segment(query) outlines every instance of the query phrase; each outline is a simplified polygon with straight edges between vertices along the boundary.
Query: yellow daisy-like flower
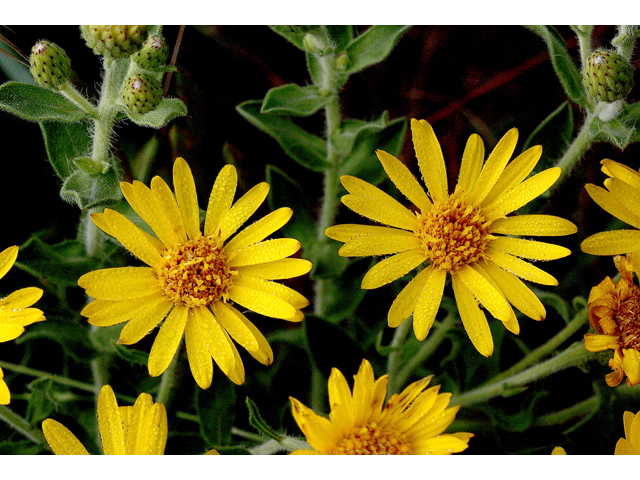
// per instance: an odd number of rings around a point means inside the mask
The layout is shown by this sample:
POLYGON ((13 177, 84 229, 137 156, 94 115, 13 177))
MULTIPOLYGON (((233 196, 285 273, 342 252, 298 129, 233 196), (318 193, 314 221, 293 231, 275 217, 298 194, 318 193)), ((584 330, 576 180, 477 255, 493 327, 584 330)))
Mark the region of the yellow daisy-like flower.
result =
MULTIPOLYGON (((24 327, 33 323, 46 320, 41 310, 34 308, 28 308, 40 299, 43 293, 41 289, 33 287, 28 287, 14 292, 8 296, 0 300, 0 342, 5 342, 13 340, 21 335, 25 331, 24 327)), ((0 252, 0 278, 4 277, 14 264, 17 258, 19 248, 16 246, 11 246, 0 252)), ((0 367, 0 405, 6 405, 10 403, 10 391, 4 379, 4 374, 0 367)))
POLYGON ((575 225, 565 219, 548 215, 506 216, 545 192, 560 175, 560 168, 547 169, 525 180, 539 160, 542 150, 540 146, 531 147, 507 165, 516 145, 518 134, 514 128, 503 137, 485 162, 483 141, 475 134, 469 138, 462 159, 459 180, 453 193, 449 194, 445 164, 440 146, 431 126, 424 120, 411 119, 411 127, 418 164, 428 191, 429 196, 404 164, 383 150, 375 152, 388 176, 403 195, 415 205, 416 211, 410 210, 376 187, 355 177, 343 176, 340 180, 350 194, 342 197, 343 204, 359 214, 387 226, 339 225, 327 228, 326 236, 345 243, 338 252, 342 256, 392 255, 373 266, 361 282, 364 289, 378 288, 399 278, 424 263, 428 264, 398 295, 388 312, 388 325, 395 328, 413 313, 413 329, 418 340, 426 338, 438 312, 447 276, 451 276, 453 290, 463 324, 473 344, 482 355, 489 356, 493 353, 493 342, 485 315, 479 307, 480 303, 514 333, 519 333, 519 326, 511 305, 537 321, 546 317, 544 306, 520 278, 545 285, 558 285, 555 278, 522 259, 549 260, 567 256, 571 251, 561 246, 517 238, 516 235, 539 236, 567 235, 577 231, 575 225))
POLYGON ((640 412, 634 415, 632 412, 626 411, 623 417, 625 438, 620 438, 617 443, 615 449, 615 455, 640 455, 640 412))
POLYGON ((566 455, 566 453, 563 447, 557 446, 552 450, 551 456, 552 455, 566 455))
POLYGON ((584 334, 585 347, 588 351, 597 352, 609 349, 614 350, 614 356, 608 362, 613 371, 605 377, 607 384, 612 387, 617 386, 626 377, 626 382, 630 386, 640 383, 640 288, 633 282, 633 265, 629 258, 622 256, 615 256, 614 262, 621 276, 619 283, 614 283, 610 277, 606 277, 600 284, 592 288, 588 301, 588 317, 591 325, 596 334, 584 334))
POLYGON ((599 206, 612 215, 635 228, 600 232, 585 239, 580 247, 587 254, 609 256, 626 254, 636 273, 640 275, 640 229, 640 187, 640 173, 622 164, 609 159, 603 159, 601 163, 603 172, 609 177, 603 182, 606 189, 592 184, 584 185, 590 196, 599 206))
POLYGON ((209 199, 203 233, 200 229, 199 212, 194 180, 187 162, 179 157, 174 164, 173 177, 176 196, 160 177, 153 177, 150 189, 140 182, 121 183, 122 192, 131 206, 156 234, 156 238, 141 230, 120 213, 109 209, 92 217, 97 226, 117 239, 148 266, 104 269, 83 275, 78 282, 94 300, 81 311, 92 325, 107 326, 129 321, 122 331, 118 342, 125 344, 135 344, 156 327, 165 317, 150 353, 148 367, 151 377, 161 375, 171 362, 184 333, 190 368, 200 388, 210 387, 213 371, 212 358, 224 373, 236 384, 244 383, 244 367, 231 337, 262 364, 272 364, 273 354, 266 338, 231 302, 263 315, 295 322, 303 320, 301 309, 310 303, 301 294, 272 280, 292 278, 307 273, 312 267, 307 260, 286 258, 298 251, 300 243, 293 238, 263 240, 287 223, 293 212, 288 208, 280 208, 233 236, 236 231, 251 217, 267 196, 269 185, 261 182, 233 204, 238 175, 232 165, 225 166, 216 179, 209 199))
POLYGON ((371 454, 444 454, 457 453, 466 449, 473 434, 467 433, 442 434, 453 421, 460 406, 447 408, 451 393, 439 394, 439 385, 427 389, 431 376, 413 383, 401 393, 392 395, 384 409, 383 406, 387 391, 388 375, 375 380, 371 364, 364 359, 354 379, 353 394, 340 370, 333 368, 328 383, 329 399, 331 407, 329 419, 320 416, 290 396, 293 416, 313 450, 298 450, 292 454, 366 455, 371 454))
MULTIPOLYGON (((110 386, 106 385, 101 388, 98 403, 98 419, 104 455, 163 455, 167 439, 168 430, 166 409, 162 403, 154 403, 151 395, 144 393, 140 395, 133 406, 119 407, 114 392, 110 386)), ((77 438, 65 427, 57 421, 47 418, 42 424, 43 433, 49 445, 56 455, 89 455, 87 451, 77 438)))

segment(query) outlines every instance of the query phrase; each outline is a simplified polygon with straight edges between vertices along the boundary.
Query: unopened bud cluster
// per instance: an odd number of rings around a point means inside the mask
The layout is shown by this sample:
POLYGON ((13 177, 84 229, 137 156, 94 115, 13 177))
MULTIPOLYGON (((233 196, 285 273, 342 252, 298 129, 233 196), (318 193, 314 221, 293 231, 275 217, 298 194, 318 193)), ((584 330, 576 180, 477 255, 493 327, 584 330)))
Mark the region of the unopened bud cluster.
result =
POLYGON ((82 36, 88 45, 97 55, 101 55, 110 58, 124 58, 138 51, 142 46, 147 36, 150 27, 146 25, 81 25, 80 28, 82 36))
POLYGON ((633 78, 634 70, 630 63, 624 58, 612 51, 600 50, 595 50, 588 59, 583 74, 583 82, 588 92, 599 100, 609 103, 624 99, 628 95, 634 84, 633 78))
POLYGON ((162 87, 160 82, 155 75, 146 73, 140 73, 129 76, 122 85, 121 94, 121 98, 124 106, 130 113, 143 114, 155 109, 159 104, 162 98, 162 87))
POLYGON ((33 46, 30 57, 30 71, 36 82, 42 86, 58 90, 67 82, 71 71, 71 61, 63 49, 54 43, 46 41, 39 41, 33 46))

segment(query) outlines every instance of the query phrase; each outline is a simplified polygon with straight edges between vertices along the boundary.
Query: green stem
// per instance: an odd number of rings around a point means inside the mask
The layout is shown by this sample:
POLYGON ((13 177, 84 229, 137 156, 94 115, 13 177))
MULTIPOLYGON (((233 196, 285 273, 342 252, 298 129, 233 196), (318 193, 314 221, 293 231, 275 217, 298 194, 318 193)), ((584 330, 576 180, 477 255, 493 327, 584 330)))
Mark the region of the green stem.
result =
POLYGON ((588 360, 595 357, 593 354, 585 349, 581 342, 577 342, 566 350, 546 361, 532 367, 520 373, 505 379, 485 385, 465 393, 452 397, 451 404, 456 405, 467 406, 488 401, 493 398, 503 395, 513 389, 526 386, 535 381, 567 368, 583 364, 588 360))
POLYGON ((71 84, 68 82, 61 87, 60 92, 85 112, 95 118, 99 116, 98 108, 94 105, 88 100, 71 84))
POLYGON ((532 425, 537 426, 556 426, 565 424, 573 420, 584 418, 593 413, 601 400, 595 395, 587 399, 572 406, 559 411, 544 415, 534 420, 532 425))
POLYGON ((397 380, 397 373, 401 366, 401 362, 403 347, 404 344, 413 324, 413 320, 411 316, 402 322, 395 330, 392 340, 389 346, 390 351, 387 362, 387 373, 389 377, 389 380, 387 392, 387 397, 398 391, 397 384, 399 387, 397 380))
POLYGON ((535 363, 540 359, 550 354, 575 333, 581 329, 586 323, 589 312, 585 309, 577 313, 575 317, 567 324, 565 328, 544 344, 538 348, 532 351, 517 363, 494 378, 492 382, 498 381, 516 374, 535 363))
POLYGON ((311 449, 310 445, 305 441, 295 437, 286 436, 280 441, 278 441, 271 439, 260 445, 249 449, 252 455, 270 455, 282 451, 307 450, 311 449))
POLYGON ((0 405, 0 419, 6 423, 27 438, 37 444, 40 445, 46 446, 47 444, 46 440, 42 432, 38 429, 34 428, 31 424, 8 408, 4 405, 0 405))
POLYGON ((181 352, 181 348, 182 342, 180 342, 175 354, 166 370, 163 372, 157 394, 155 400, 158 403, 162 403, 168 411, 173 395, 173 391, 176 384, 176 370, 181 352))
POLYGON ((619 55, 627 60, 630 60, 633 53, 638 27, 637 25, 618 25, 618 34, 616 38, 620 40, 616 43, 616 50, 619 55))
POLYGON ((312 364, 311 390, 310 395, 310 399, 311 409, 317 412, 321 412, 325 411, 324 402, 326 392, 325 387, 326 383, 322 375, 318 369, 312 364))

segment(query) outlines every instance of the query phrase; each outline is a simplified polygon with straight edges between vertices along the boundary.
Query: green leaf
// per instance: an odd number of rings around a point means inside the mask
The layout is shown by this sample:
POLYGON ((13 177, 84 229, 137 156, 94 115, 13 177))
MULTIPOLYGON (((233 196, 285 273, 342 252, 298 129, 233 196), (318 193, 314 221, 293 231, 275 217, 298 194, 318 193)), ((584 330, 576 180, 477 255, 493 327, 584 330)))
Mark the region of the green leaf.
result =
POLYGON ((91 151, 91 147, 92 141, 90 132, 91 126, 89 122, 81 122, 68 124, 59 122, 41 122, 40 125, 43 135, 48 158, 58 176, 63 180, 69 177, 75 169, 71 161, 74 158, 85 155, 91 151))
POLYGON ((127 346, 119 344, 111 339, 111 344, 113 347, 113 349, 119 357, 131 364, 134 364, 146 366, 148 363, 149 353, 144 351, 127 346))
POLYGON ((602 141, 611 143, 620 149, 623 150, 632 142, 637 133, 635 125, 628 125, 624 123, 620 117, 604 122, 597 118, 595 118, 591 126, 591 131, 594 136, 594 141, 602 141))
POLYGON ((409 25, 400 26, 396 25, 375 25, 353 40, 348 44, 345 50, 349 60, 349 64, 345 72, 351 74, 384 60, 391 52, 401 37, 410 27, 409 25))
POLYGON ((352 316, 367 292, 361 288, 362 279, 366 273, 376 261, 366 258, 353 261, 348 265, 343 274, 328 282, 324 292, 326 299, 325 318, 332 323, 337 323, 346 318, 352 316))
POLYGON ((77 286, 77 280, 81 276, 100 267, 101 263, 94 258, 87 256, 84 245, 76 239, 64 241, 54 245, 48 245, 36 234, 30 238, 20 248, 20 254, 16 266, 36 276, 44 278, 53 283, 65 286, 77 286))
POLYGON ((0 86, 0 108, 26 120, 38 122, 43 121, 78 122, 89 115, 62 94, 38 85, 27 84, 16 82, 7 82, 0 86))
POLYGON ((262 101, 249 100, 236 106, 236 110, 249 122, 275 139, 289 156, 308 169, 321 172, 330 167, 326 161, 326 145, 322 139, 309 133, 294 123, 290 118, 270 113, 260 113, 262 101))
POLYGON ((110 168, 104 175, 93 175, 81 170, 77 170, 67 178, 64 182, 60 192, 62 199, 70 203, 75 203, 83 210, 116 202, 123 197, 122 196, 119 185, 119 178, 114 168, 110 168))
POLYGON ((267 165, 266 170, 266 180, 271 186, 268 198, 269 204, 272 211, 283 207, 288 207, 292 209, 293 213, 292 217, 287 224, 280 229, 287 237, 294 238, 300 241, 304 250, 309 250, 314 243, 316 238, 315 231, 315 222, 305 194, 301 186, 283 171, 272 165, 267 165))
POLYGON ((206 445, 210 448, 220 445, 228 445, 231 440, 231 429, 235 419, 235 408, 236 394, 234 385, 220 370, 214 373, 212 385, 207 390, 197 389, 196 400, 196 407, 200 421, 200 431, 202 436, 205 440, 206 445))
POLYGON ((65 323, 49 318, 47 321, 34 324, 29 327, 21 336, 16 339, 16 344, 21 344, 36 339, 48 339, 57 343, 64 349, 65 353, 72 357, 76 361, 87 364, 97 355, 91 347, 91 343, 88 336, 90 331, 88 324, 65 323))
POLYGON ((574 128, 573 113, 569 102, 565 101, 553 112, 540 123, 526 141, 522 151, 536 145, 541 145, 543 149, 541 158, 534 170, 534 174, 555 165, 555 161, 565 152, 571 141, 574 128))
POLYGON ((187 108, 182 100, 175 98, 164 98, 157 107, 153 110, 143 114, 132 113, 124 110, 123 111, 132 121, 138 125, 158 129, 168 124, 168 123, 176 118, 188 115, 187 114, 187 108))
POLYGON ((276 33, 280 35, 297 47, 304 51, 303 42, 304 37, 307 33, 305 29, 298 26, 292 25, 269 25, 269 28, 276 33))
POLYGON ((573 61, 567 50, 566 43, 562 37, 554 27, 542 25, 528 25, 527 28, 541 37, 547 46, 553 67, 568 97, 575 103, 582 106, 586 106, 586 96, 584 87, 582 83, 582 77, 578 68, 573 61))
POLYGON ((304 327, 310 354, 315 365, 325 378, 329 377, 332 368, 338 368, 347 378, 356 373, 365 355, 359 344, 340 327, 313 315, 305 315, 304 327))
POLYGON ((329 95, 323 95, 318 87, 314 86, 301 87, 296 84, 288 84, 273 88, 268 91, 263 101, 260 114, 269 113, 283 115, 304 116, 308 116, 312 115, 331 101, 333 97, 329 95))
POLYGON ((261 433, 267 437, 280 442, 283 437, 276 432, 273 428, 268 425, 260 415, 257 407, 255 403, 248 397, 246 397, 246 404, 249 411, 249 422, 257 431, 261 433))
POLYGON ((327 25, 326 28, 329 36, 334 43, 336 52, 342 52, 353 39, 353 27, 350 25, 327 25))
POLYGON ((323 83, 322 66, 320 63, 319 59, 316 55, 306 52, 306 62, 308 71, 312 80, 315 85, 320 85, 323 83))

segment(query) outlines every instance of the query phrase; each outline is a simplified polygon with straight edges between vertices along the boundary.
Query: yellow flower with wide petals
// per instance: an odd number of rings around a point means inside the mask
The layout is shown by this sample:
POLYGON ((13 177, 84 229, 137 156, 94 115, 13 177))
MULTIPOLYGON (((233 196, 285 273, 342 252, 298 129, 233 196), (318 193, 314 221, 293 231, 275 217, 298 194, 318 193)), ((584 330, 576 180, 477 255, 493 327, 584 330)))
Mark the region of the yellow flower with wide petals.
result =
POLYGON ((92 325, 109 326, 128 321, 122 331, 118 342, 129 345, 139 341, 165 319, 151 349, 148 365, 150 375, 155 377, 163 373, 173 358, 184 333, 189 364, 195 380, 201 388, 209 388, 213 373, 212 359, 235 384, 244 383, 244 367, 232 338, 265 366, 272 363, 273 353, 266 339, 233 303, 266 316, 297 322, 303 319, 302 308, 308 305, 307 299, 293 289, 272 281, 304 275, 312 268, 308 260, 287 258, 300 249, 299 241, 287 238, 264 240, 288 222, 292 214, 290 208, 279 208, 233 236, 265 200, 270 186, 264 182, 253 187, 233 205, 237 182, 237 172, 231 164, 222 168, 214 184, 209 200, 202 234, 194 179, 186 160, 179 158, 175 161, 173 173, 175 195, 161 177, 153 177, 150 188, 138 181, 121 183, 123 194, 131 206, 156 234, 157 238, 146 233, 121 214, 110 209, 92 215, 94 222, 104 231, 113 236, 148 266, 104 269, 83 275, 78 282, 94 300, 81 311, 92 325))
POLYGON ((595 333, 584 334, 585 347, 588 351, 597 352, 610 349, 614 351, 614 356, 608 362, 613 371, 604 377, 610 387, 618 386, 626 376, 626 382, 630 386, 640 383, 640 289, 633 281, 633 266, 631 260, 624 256, 615 256, 614 262, 621 276, 620 280, 616 284, 609 276, 591 290, 588 301, 588 319, 595 333))
POLYGON ((609 177, 603 182, 606 189, 592 184, 585 185, 586 190, 591 197, 599 206, 612 215, 635 228, 600 232, 585 239, 580 245, 583 252, 594 255, 610 256, 626 254, 635 272, 640 275, 640 229, 640 187, 640 173, 622 164, 609 159, 604 159, 601 163, 603 172, 609 177))
MULTIPOLYGON (((104 455, 163 455, 167 439, 168 430, 166 409, 162 403, 153 403, 152 397, 148 394, 144 393, 139 396, 133 406, 119 407, 114 392, 110 386, 106 385, 101 388, 98 401, 98 420, 102 443, 102 447, 104 455)), ((88 455, 87 451, 74 434, 60 423, 51 419, 46 419, 41 425, 48 444, 56 455, 88 455)))
POLYGON ((615 455, 640 455, 640 412, 634 415, 633 412, 625 411, 623 417, 625 438, 620 438, 617 443, 615 449, 615 455))
POLYGON ((466 449, 473 434, 465 433, 442 434, 453 421, 460 406, 447 408, 451 393, 438 394, 440 386, 428 387, 431 377, 412 383, 402 393, 392 395, 384 408, 384 401, 387 391, 388 375, 383 376, 375 380, 372 365, 364 359, 354 379, 353 393, 349 388, 347 381, 340 371, 334 368, 329 379, 328 386, 331 411, 328 419, 318 415, 291 396, 292 414, 313 450, 299 450, 291 453, 300 454, 366 455, 371 454, 444 454, 457 453, 466 449))
MULTIPOLYGON (((13 340, 18 337, 25 331, 24 327, 36 322, 44 321, 45 318, 42 311, 38 309, 29 307, 39 300, 44 292, 41 289, 33 287, 27 287, 14 292, 8 296, 0 300, 0 342, 5 342, 13 340)), ((19 248, 16 246, 11 246, 0 252, 0 278, 4 277, 14 264, 17 258, 19 248)), ((0 367, 0 405, 6 405, 10 403, 10 391, 4 379, 4 373, 0 367)))
POLYGON ((540 146, 531 147, 508 164, 517 142, 517 129, 507 132, 484 163, 484 146, 479 136, 474 134, 468 140, 461 163, 459 180, 453 193, 449 194, 444 158, 433 129, 427 121, 411 119, 411 127, 418 164, 428 191, 429 196, 406 166, 385 151, 377 151, 377 156, 390 179, 398 189, 417 209, 412 211, 373 185, 352 176, 343 176, 341 180, 348 193, 341 201, 356 213, 387 226, 337 225, 327 229, 326 236, 345 243, 338 252, 342 256, 391 255, 372 267, 362 280, 362 289, 373 289, 388 284, 423 264, 428 264, 397 296, 388 313, 388 326, 395 328, 413 314, 413 328, 418 341, 426 338, 438 312, 447 276, 451 276, 453 290, 463 324, 473 344, 482 355, 489 356, 493 353, 493 342, 485 314, 479 307, 479 302, 511 332, 519 334, 519 326, 511 304, 531 319, 542 320, 546 315, 545 308, 537 297, 519 278, 545 285, 558 285, 555 278, 523 259, 538 260, 558 259, 571 254, 567 248, 543 242, 521 239, 514 236, 556 236, 576 233, 576 226, 564 219, 548 215, 507 216, 543 193, 558 179, 560 168, 550 168, 526 179, 539 160, 542 150, 540 146))

